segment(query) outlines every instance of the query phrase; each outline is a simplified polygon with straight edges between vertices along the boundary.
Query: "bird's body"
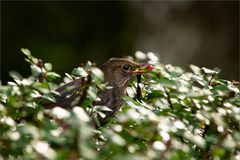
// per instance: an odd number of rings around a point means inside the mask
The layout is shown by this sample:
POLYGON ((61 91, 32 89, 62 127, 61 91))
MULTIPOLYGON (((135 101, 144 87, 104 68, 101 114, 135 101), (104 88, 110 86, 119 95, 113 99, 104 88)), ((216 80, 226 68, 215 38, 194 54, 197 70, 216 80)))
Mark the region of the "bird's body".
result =
MULTIPOLYGON (((105 124, 111 116, 112 117, 113 117, 123 104, 123 100, 122 97, 124 94, 129 82, 133 76, 142 73, 141 67, 143 67, 141 65, 132 61, 126 59, 118 58, 113 58, 108 61, 102 65, 100 69, 103 71, 105 80, 111 88, 110 89, 106 89, 99 92, 98 97, 102 100, 98 102, 96 102, 96 105, 102 105, 107 107, 111 109, 111 111, 107 112, 106 113, 106 117, 104 118, 99 117, 99 121, 101 125, 105 124)), ((59 96, 56 96, 56 102, 54 103, 48 104, 48 107, 52 107, 57 106, 65 108, 68 108, 72 105, 70 104, 80 95, 76 93, 80 88, 82 83, 82 79, 77 79, 62 86, 55 90, 59 93, 59 96)))

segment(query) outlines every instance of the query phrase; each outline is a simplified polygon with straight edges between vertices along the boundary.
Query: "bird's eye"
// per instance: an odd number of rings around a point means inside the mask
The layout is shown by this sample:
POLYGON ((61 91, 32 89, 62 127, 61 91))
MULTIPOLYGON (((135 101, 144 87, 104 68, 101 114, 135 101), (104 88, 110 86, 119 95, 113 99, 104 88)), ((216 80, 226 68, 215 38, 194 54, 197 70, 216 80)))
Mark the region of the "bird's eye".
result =
POLYGON ((130 65, 126 64, 125 64, 121 67, 126 71, 127 71, 132 67, 130 65))

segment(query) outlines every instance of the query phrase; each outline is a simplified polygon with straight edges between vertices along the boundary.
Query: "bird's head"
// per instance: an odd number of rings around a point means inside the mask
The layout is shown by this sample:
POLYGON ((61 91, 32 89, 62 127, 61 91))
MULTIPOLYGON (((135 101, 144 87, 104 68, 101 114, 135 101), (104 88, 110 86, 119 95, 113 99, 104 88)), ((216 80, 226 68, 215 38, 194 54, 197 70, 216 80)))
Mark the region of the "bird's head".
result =
POLYGON ((111 59, 102 65, 101 68, 103 72, 105 77, 105 81, 109 83, 111 85, 117 87, 121 87, 125 88, 132 77, 138 74, 141 74, 146 72, 146 66, 141 64, 139 64, 130 60, 125 59, 121 58, 111 58, 111 59))

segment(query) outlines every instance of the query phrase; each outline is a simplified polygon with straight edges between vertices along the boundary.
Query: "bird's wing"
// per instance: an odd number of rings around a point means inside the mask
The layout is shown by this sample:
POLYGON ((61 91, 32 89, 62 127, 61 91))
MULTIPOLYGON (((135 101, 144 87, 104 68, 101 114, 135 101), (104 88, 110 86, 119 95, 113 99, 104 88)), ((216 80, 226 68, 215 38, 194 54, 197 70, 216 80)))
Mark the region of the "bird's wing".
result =
POLYGON ((52 108, 56 106, 64 108, 66 108, 70 107, 72 103, 78 96, 77 91, 79 90, 81 85, 82 79, 77 79, 62 86, 56 89, 55 91, 59 93, 58 95, 54 95, 55 101, 56 102, 51 102, 44 105, 44 106, 48 108, 52 108))

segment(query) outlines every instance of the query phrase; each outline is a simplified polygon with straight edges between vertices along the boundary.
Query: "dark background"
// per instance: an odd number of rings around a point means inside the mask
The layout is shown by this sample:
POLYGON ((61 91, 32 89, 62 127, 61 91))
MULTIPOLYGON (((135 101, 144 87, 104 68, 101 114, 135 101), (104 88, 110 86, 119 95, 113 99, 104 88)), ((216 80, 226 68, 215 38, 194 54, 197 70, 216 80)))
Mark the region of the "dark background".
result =
POLYGON ((239 1, 234 1, 194 2, 188 1, 182 2, 172 1, 168 2, 164 1, 154 1, 150 2, 142 1, 88 2, 66 2, 62 1, 58 2, 40 2, 1 1, 1 79, 4 84, 9 80, 8 72, 15 69, 25 76, 30 75, 30 70, 28 64, 24 60, 24 55, 20 53, 20 48, 26 48, 30 49, 33 55, 53 64, 54 71, 61 73, 69 72, 81 63, 88 60, 97 62, 98 66, 111 57, 121 57, 134 54, 137 50, 145 52, 153 51, 157 53, 162 63, 167 64, 186 66, 188 64, 193 64, 210 68, 219 67, 222 71, 222 78, 239 80, 239 1))

